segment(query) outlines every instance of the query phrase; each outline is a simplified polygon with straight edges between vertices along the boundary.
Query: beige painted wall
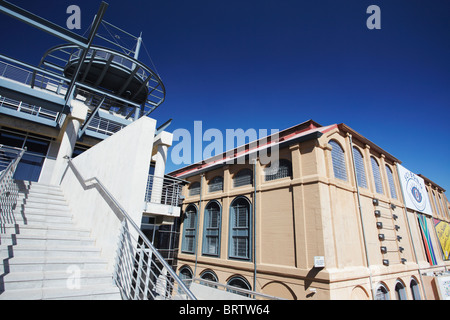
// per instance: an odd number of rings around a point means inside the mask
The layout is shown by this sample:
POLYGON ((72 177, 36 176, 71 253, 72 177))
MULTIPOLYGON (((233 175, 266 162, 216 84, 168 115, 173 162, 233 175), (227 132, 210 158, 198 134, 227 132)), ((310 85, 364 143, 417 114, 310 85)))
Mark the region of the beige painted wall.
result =
MULTIPOLYGON (((349 136, 336 127, 316 140, 312 140, 280 149, 280 158, 292 161, 292 177, 265 182, 262 168, 258 163, 256 169, 256 251, 257 277, 256 291, 289 299, 372 299, 372 292, 381 283, 389 289, 391 299, 395 299, 394 289, 397 282, 403 282, 408 298, 412 298, 409 286, 411 279, 421 283, 415 252, 422 272, 443 270, 450 263, 442 261, 435 232, 433 242, 438 258, 438 266, 431 266, 426 260, 415 212, 405 212, 395 164, 395 158, 376 152, 379 148, 373 147, 353 137, 353 142, 363 155, 368 188, 359 188, 362 214, 362 222, 358 204, 358 195, 354 176, 349 136), (330 139, 336 140, 343 147, 347 171, 347 182, 334 177, 330 139), (376 193, 370 158, 374 156, 379 163, 384 193, 376 193), (391 198, 386 171, 386 164, 392 170, 398 199, 391 198), (325 256, 325 268, 314 268, 314 256, 325 256), (387 246, 388 254, 381 254, 380 246, 387 246), (379 233, 385 234, 386 240, 382 242, 377 238, 379 233), (378 218, 374 216, 374 210, 380 210, 382 217, 378 218), (377 229, 377 222, 383 222, 383 229, 377 229), (374 207, 373 198, 379 199, 379 205, 374 207), (389 266, 383 265, 383 259, 389 259, 389 266), (392 218, 392 214, 399 216, 396 220, 392 218), (405 258, 407 263, 401 263, 401 258, 405 258), (399 253, 399 246, 405 249, 399 253), (393 229, 395 225, 399 226, 398 230, 393 229), (403 238, 397 242, 397 236, 403 238)), ((219 282, 225 283, 236 274, 245 278, 253 286, 254 272, 254 262, 228 259, 228 231, 230 203, 238 196, 245 196, 254 204, 253 185, 233 189, 232 178, 243 167, 253 168, 249 165, 227 165, 204 174, 197 247, 197 256, 180 252, 178 268, 189 266, 198 278, 208 269, 216 274, 219 282), (208 202, 214 199, 222 205, 221 248, 219 257, 204 257, 201 252, 204 209, 208 202), (208 193, 207 184, 216 175, 224 176, 224 192, 208 193)), ((190 196, 186 187, 183 209, 192 202, 199 206, 200 196, 190 196)), ((189 182, 200 181, 200 175, 186 178, 189 182)), ((448 216, 439 218, 449 221, 448 216)))

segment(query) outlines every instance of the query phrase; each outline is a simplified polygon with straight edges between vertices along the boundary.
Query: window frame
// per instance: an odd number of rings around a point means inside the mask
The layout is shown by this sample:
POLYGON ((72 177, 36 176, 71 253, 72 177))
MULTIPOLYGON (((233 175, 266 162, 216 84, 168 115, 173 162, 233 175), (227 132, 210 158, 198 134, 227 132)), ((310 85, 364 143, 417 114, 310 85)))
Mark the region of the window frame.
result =
POLYGON ((252 227, 252 204, 247 198, 243 196, 239 196, 232 201, 230 205, 229 220, 228 255, 228 259, 234 259, 238 260, 251 261, 252 257, 252 227), (247 225, 244 227, 234 225, 237 220, 236 216, 235 207, 241 201, 246 201, 247 210, 247 216, 245 220, 247 225), (235 247, 235 239, 247 239, 246 246, 246 255, 241 255, 237 254, 239 249, 235 247))
POLYGON ((194 181, 190 183, 189 186, 188 191, 189 189, 189 196, 196 196, 200 195, 201 189, 201 185, 199 181, 194 181), (197 192, 198 190, 198 194, 197 192))
POLYGON ((251 185, 252 187, 253 183, 253 171, 249 168, 244 168, 240 170, 233 176, 233 188, 237 188, 251 185), (237 185, 236 183, 238 178, 243 178, 245 173, 249 173, 250 179, 250 183, 241 184, 237 185))
POLYGON ((358 184, 358 187, 362 187, 363 188, 368 189, 368 186, 366 172, 365 168, 364 157, 361 151, 355 146, 353 146, 353 157, 355 168, 356 176, 358 184))
POLYGON ((371 161, 372 173, 373 176, 375 189, 376 193, 385 195, 384 194, 383 182, 382 178, 380 166, 377 160, 374 156, 372 156, 370 157, 371 161), (382 190, 379 190, 379 186, 380 188, 382 190), (378 181, 379 183, 376 182, 378 181), (375 167, 374 165, 375 163, 375 167), (376 167, 376 171, 375 169, 376 167))
POLYGON ((390 197, 393 199, 398 199, 397 190, 396 190, 394 174, 393 171, 388 164, 385 164, 387 178, 389 186, 390 197))
POLYGON ((224 183, 224 178, 221 176, 219 175, 214 177, 209 181, 208 186, 208 193, 219 192, 219 191, 223 191, 224 183), (217 180, 220 179, 221 186, 220 189, 213 190, 211 189, 216 187, 218 183, 217 180))
POLYGON ((215 200, 211 200, 205 207, 204 212, 203 230, 202 241, 202 255, 214 257, 220 257, 221 239, 222 212, 222 207, 219 202, 215 200), (213 205, 217 205, 218 207, 217 227, 212 227, 208 226, 211 218, 211 212, 207 211, 209 207, 213 205), (207 250, 209 245, 208 242, 208 237, 214 237, 217 239, 216 248, 216 253, 212 253, 207 250), (216 235, 209 235, 207 228, 215 230, 216 235))
POLYGON ((186 215, 183 220, 183 235, 182 240, 181 251, 182 253, 191 254, 195 254, 197 246, 197 228, 198 210, 197 206, 194 204, 190 204, 186 207, 185 211, 185 215, 186 215), (187 215, 190 208, 193 208, 195 211, 195 215, 193 223, 194 223, 194 226, 189 225, 189 229, 186 222, 185 224, 186 219, 188 219, 187 215), (191 251, 189 248, 185 248, 188 246, 187 237, 192 238, 192 249, 191 251))
POLYGON ((333 139, 328 142, 331 147, 331 157, 334 177, 342 181, 348 182, 348 177, 347 162, 345 158, 345 151, 341 144, 336 140, 333 139))
POLYGON ((278 169, 276 173, 272 174, 270 174, 270 170, 274 169, 269 165, 264 168, 264 181, 266 182, 287 178, 292 178, 292 163, 290 160, 286 159, 279 159, 278 162, 278 169), (281 170, 283 166, 284 170, 281 170))

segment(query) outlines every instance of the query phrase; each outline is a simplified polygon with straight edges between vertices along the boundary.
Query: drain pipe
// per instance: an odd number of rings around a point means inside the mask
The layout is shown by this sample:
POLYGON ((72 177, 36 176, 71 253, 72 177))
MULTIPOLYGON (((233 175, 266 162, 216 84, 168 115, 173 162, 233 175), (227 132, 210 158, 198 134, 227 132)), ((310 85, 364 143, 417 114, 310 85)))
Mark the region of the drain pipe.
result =
POLYGON ((253 250, 254 270, 254 274, 253 291, 257 292, 256 291, 256 286, 257 272, 256 251, 256 163, 257 159, 254 159, 253 168, 253 181, 254 186, 253 207, 253 236, 253 250))
POLYGON ((352 160, 354 177, 355 177, 355 182, 357 193, 358 205, 361 222, 362 230, 364 245, 366 260, 367 266, 369 270, 370 289, 372 293, 372 298, 374 301, 375 297, 375 293, 373 287, 372 274, 370 267, 370 263, 368 251, 365 231, 363 219, 363 215, 362 211, 360 195, 359 190, 359 186, 357 177, 356 172, 356 166, 353 152, 353 148, 352 135, 348 133, 349 140, 350 144, 350 148, 352 160))

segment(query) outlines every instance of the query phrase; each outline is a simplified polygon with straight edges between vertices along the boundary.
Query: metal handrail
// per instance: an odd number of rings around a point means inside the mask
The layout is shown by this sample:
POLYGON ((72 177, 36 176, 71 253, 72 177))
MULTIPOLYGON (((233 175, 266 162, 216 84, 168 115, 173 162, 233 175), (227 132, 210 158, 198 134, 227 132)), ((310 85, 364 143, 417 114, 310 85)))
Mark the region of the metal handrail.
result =
POLYGON ((147 185, 145 197, 145 202, 155 203, 168 205, 173 206, 181 206, 182 200, 182 187, 185 182, 182 180, 180 180, 166 176, 165 177, 161 177, 149 174, 147 182, 147 185))
POLYGON ((15 173, 17 166, 21 159, 26 149, 24 149, 0 145, 0 169, 2 169, 0 176, 0 233, 4 233, 6 224, 14 223, 15 221, 13 213, 14 207, 16 206, 18 198, 18 187, 15 183, 13 177, 15 173))
MULTIPOLYGON (((114 197, 102 183, 97 177, 93 177, 86 180, 82 176, 79 171, 74 164, 71 158, 66 156, 66 158, 72 167, 82 179, 86 183, 93 181, 99 186, 109 199, 119 209, 122 214, 124 218, 123 222, 129 223, 142 240, 146 247, 146 249, 150 249, 152 254, 159 260, 163 267, 177 283, 182 291, 189 299, 196 300, 195 296, 192 293, 178 276, 169 264, 165 260, 154 246, 141 230, 137 224, 133 220, 114 197)), ((125 223, 122 225, 126 227, 125 223)), ((130 236, 129 234, 126 236, 130 236)))
POLYGON ((200 278, 195 278, 191 279, 185 279, 184 282, 197 283, 201 285, 205 285, 209 287, 214 288, 218 290, 227 291, 233 293, 239 294, 244 296, 251 297, 256 300, 264 300, 262 299, 271 300, 288 300, 283 298, 257 292, 237 287, 220 283, 215 281, 208 280, 200 278))

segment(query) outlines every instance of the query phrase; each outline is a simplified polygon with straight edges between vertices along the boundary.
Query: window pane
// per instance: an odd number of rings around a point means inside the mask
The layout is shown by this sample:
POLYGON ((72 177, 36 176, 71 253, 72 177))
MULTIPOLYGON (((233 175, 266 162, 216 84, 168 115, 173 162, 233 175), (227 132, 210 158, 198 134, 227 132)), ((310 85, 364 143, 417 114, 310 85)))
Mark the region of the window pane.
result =
POLYGON ((347 176, 345 159, 344 152, 340 145, 336 142, 336 141, 332 140, 328 143, 332 146, 331 155, 332 153, 332 159, 334 175, 337 178, 342 180, 347 181, 347 176))
POLYGON ((231 220, 230 245, 230 249, 229 256, 237 258, 250 259, 250 227, 249 229, 250 221, 250 206, 248 202, 244 199, 238 199, 232 204, 231 211, 231 220))
POLYGON ((238 187, 246 185, 252 184, 252 171, 249 169, 243 169, 236 174, 233 180, 234 186, 234 187, 238 187))
POLYGON ((290 161, 284 159, 280 159, 278 163, 278 166, 274 165, 272 168, 272 165, 266 168, 265 171, 265 181, 270 181, 287 177, 291 177, 292 175, 292 165, 290 161))
POLYGON ((386 170, 389 184, 391 197, 395 199, 397 199, 397 196, 394 181, 393 174, 389 166, 387 164, 386 166, 386 170))
POLYGON ((223 189, 223 178, 219 176, 213 178, 209 184, 209 192, 222 191, 223 189))
POLYGON ((356 174, 359 188, 360 187, 367 188, 367 182, 365 172, 364 160, 362 155, 360 151, 355 147, 353 147, 353 153, 355 164, 356 174))
POLYGON ((371 157, 372 168, 373 172, 374 180, 377 194, 378 193, 383 194, 383 189, 381 180, 381 176, 380 169, 378 163, 375 159, 376 158, 371 157))
POLYGON ((195 182, 191 183, 191 184, 189 188, 189 194, 190 196, 199 195, 200 193, 200 183, 198 182, 195 182))

